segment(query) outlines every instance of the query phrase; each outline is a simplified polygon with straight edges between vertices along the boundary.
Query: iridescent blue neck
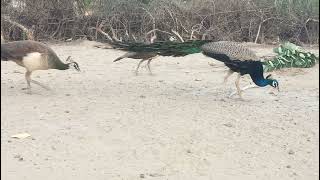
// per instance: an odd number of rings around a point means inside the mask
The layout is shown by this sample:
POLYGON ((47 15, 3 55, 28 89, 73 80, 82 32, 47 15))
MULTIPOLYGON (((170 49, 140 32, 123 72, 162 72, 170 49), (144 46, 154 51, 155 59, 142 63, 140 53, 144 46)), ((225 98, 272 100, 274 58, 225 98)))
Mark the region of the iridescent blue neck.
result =
POLYGON ((272 80, 268 79, 252 79, 255 84, 260 87, 263 87, 268 85, 272 83, 272 80))

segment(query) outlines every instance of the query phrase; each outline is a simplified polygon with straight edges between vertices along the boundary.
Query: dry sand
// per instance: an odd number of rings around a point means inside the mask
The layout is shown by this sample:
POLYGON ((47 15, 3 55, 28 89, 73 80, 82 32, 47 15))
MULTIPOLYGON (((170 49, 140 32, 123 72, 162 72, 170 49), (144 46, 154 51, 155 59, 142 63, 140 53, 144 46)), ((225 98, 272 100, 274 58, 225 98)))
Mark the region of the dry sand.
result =
MULTIPOLYGON (((1 62, 1 177, 5 180, 130 180, 141 179, 164 180, 264 180, 319 180, 319 73, 319 65, 310 69, 287 69, 272 74, 280 83, 281 92, 276 96, 267 93, 268 88, 258 88, 249 90, 244 93, 245 101, 240 101, 238 97, 228 98, 228 94, 235 90, 234 81, 236 74, 231 77, 226 85, 221 84, 226 70, 221 64, 200 54, 195 54, 180 58, 168 57, 160 57, 152 63, 153 76, 148 75, 146 68, 141 68, 139 77, 133 73, 138 60, 128 59, 115 63, 111 61, 125 52, 115 50, 99 49, 92 47, 94 42, 80 41, 76 42, 50 45, 63 60, 70 54, 80 65, 82 72, 53 70, 35 72, 33 78, 50 86, 53 90, 47 91, 33 84, 33 95, 26 94, 22 88, 26 87, 23 73, 24 69, 11 62, 1 62), (20 139, 9 138, 12 135, 25 132, 31 134, 32 138, 20 139), (208 66, 209 61, 215 66, 208 66)), ((253 50, 260 56, 271 55, 271 47, 254 46, 253 50)), ((241 82, 242 87, 251 81, 245 76, 241 82)))

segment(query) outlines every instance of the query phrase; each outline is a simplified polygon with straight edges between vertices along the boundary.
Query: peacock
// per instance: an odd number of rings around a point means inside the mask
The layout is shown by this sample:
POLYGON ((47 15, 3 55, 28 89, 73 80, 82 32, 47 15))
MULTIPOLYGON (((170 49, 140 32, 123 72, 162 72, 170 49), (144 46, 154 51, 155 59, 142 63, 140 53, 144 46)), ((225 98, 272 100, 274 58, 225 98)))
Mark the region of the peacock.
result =
POLYGON ((224 79, 224 82, 226 82, 229 76, 235 72, 237 72, 238 76, 235 83, 237 90, 238 95, 242 98, 242 93, 245 89, 241 90, 239 85, 240 77, 246 74, 249 74, 254 83, 258 86, 263 87, 269 85, 279 90, 279 84, 277 80, 271 78, 271 74, 264 78, 263 73, 263 66, 262 62, 257 59, 259 59, 253 52, 241 45, 235 42, 225 41, 214 42, 207 40, 194 40, 196 41, 176 42, 172 42, 168 41, 164 42, 156 42, 151 44, 135 43, 118 43, 116 44, 118 48, 124 49, 141 55, 150 53, 154 55, 167 56, 172 56, 176 57, 181 56, 185 56, 189 54, 199 53, 201 52, 205 55, 209 57, 213 58, 224 63, 229 69, 227 74, 224 79))
POLYGON ((26 40, 21 41, 17 41, 5 43, 1 43, 1 61, 12 61, 21 66, 26 68, 25 78, 27 82, 28 93, 31 94, 31 82, 40 86, 48 90, 50 89, 41 83, 37 81, 31 79, 31 75, 33 71, 40 70, 56 69, 61 70, 66 70, 71 68, 81 71, 77 62, 72 61, 70 55, 67 59, 67 63, 63 63, 59 58, 55 52, 50 48, 44 44, 36 41, 26 40))
MULTIPOLYGON (((126 51, 128 52, 112 61, 116 62, 121 60, 125 58, 140 59, 141 59, 138 64, 136 69, 135 72, 136 76, 138 73, 138 71, 141 65, 144 61, 147 61, 147 67, 149 71, 149 74, 153 75, 152 74, 150 64, 152 60, 159 56, 184 56, 189 54, 201 52, 200 50, 199 52, 199 46, 206 42, 210 42, 208 41, 192 41, 184 43, 180 43, 175 41, 165 41, 157 42, 150 44, 143 43, 137 42, 127 42, 112 41, 108 42, 113 48, 126 51), (177 46, 182 49, 181 51, 177 51, 176 46, 177 46), (182 51, 186 50, 186 52, 182 51)), ((95 47, 101 48, 101 46, 97 46, 95 47)))
MULTIPOLYGON (((208 40, 193 40, 195 41, 177 42, 168 41, 164 42, 155 42, 151 44, 124 42, 119 42, 115 43, 116 47, 127 50, 140 56, 144 54, 151 54, 154 56, 158 55, 163 56, 185 56, 189 54, 200 53, 201 51, 204 55, 219 61, 223 62, 229 69, 224 79, 224 83, 234 72, 238 73, 235 83, 237 90, 236 92, 242 100, 242 92, 247 89, 248 89, 254 86, 247 86, 241 89, 239 85, 240 81, 240 77, 246 74, 250 75, 251 79, 257 87, 271 86, 279 91, 279 82, 270 75, 270 74, 264 77, 263 73, 274 69, 278 69, 284 67, 310 67, 315 61, 316 57, 310 53, 303 54, 303 52, 296 51, 297 56, 283 57, 279 55, 275 58, 267 61, 262 61, 256 56, 254 52, 240 44, 240 43, 228 41, 221 41, 215 42, 208 40), (292 65, 292 61, 305 62, 305 60, 301 59, 302 55, 310 58, 312 63, 308 65, 294 66, 292 65), (279 66, 275 66, 275 63, 279 62, 279 58, 284 60, 280 61, 285 63, 286 65, 279 66)), ((230 96, 234 95, 236 93, 232 93, 230 96)))

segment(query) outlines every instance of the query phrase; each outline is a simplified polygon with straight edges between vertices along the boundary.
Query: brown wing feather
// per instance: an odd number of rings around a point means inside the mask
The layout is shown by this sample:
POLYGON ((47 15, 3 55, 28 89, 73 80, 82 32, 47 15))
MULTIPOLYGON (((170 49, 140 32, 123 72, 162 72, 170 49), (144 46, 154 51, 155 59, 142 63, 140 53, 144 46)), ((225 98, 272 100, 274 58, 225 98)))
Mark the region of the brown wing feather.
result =
POLYGON ((140 59, 149 59, 154 57, 157 56, 157 53, 151 52, 127 52, 127 53, 121 56, 113 61, 114 62, 118 61, 124 58, 140 59))
POLYGON ((51 53, 55 54, 52 49, 42 43, 39 42, 26 40, 27 41, 17 41, 5 43, 1 44, 1 59, 10 60, 22 60, 28 53, 37 52, 41 53, 42 54, 51 54, 51 53))

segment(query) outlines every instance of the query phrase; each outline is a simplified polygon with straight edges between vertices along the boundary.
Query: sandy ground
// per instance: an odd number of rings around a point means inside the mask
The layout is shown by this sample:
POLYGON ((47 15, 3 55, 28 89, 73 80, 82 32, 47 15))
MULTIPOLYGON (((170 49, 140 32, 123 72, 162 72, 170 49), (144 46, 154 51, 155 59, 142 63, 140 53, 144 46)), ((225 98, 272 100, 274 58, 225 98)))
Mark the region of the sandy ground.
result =
MULTIPOLYGON (((160 57, 151 64, 155 76, 150 76, 144 66, 140 71, 140 76, 135 76, 133 72, 138 60, 126 59, 115 64, 111 61, 124 53, 123 51, 92 48, 93 42, 86 41, 50 45, 63 60, 70 54, 79 64, 82 72, 53 70, 35 72, 33 78, 50 86, 53 90, 47 91, 33 84, 34 95, 27 95, 22 88, 26 87, 23 73, 24 69, 11 62, 1 62, 1 177, 6 180, 131 180, 139 179, 168 180, 283 180, 291 179, 306 180, 318 180, 319 176, 319 66, 309 69, 287 69, 273 74, 280 84, 281 92, 276 96, 267 93, 269 88, 251 89, 244 93, 245 101, 240 101, 238 97, 228 98, 229 93, 235 90, 234 81, 236 75, 232 76, 226 85, 221 84, 226 70, 221 64, 200 54, 195 54, 180 58, 168 57, 160 57), (25 139, 12 139, 11 135, 27 132, 33 136, 25 139), (214 66, 207 65, 210 61, 214 66)), ((254 46, 253 50, 260 56, 271 55, 271 47, 254 46)), ((250 82, 248 77, 244 77, 240 85, 245 86, 250 82)), ((316 48, 314 52, 319 53, 316 48)))

